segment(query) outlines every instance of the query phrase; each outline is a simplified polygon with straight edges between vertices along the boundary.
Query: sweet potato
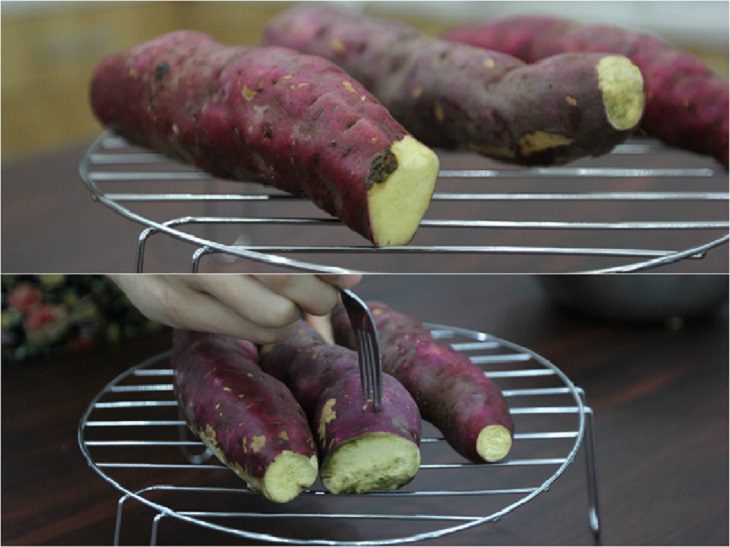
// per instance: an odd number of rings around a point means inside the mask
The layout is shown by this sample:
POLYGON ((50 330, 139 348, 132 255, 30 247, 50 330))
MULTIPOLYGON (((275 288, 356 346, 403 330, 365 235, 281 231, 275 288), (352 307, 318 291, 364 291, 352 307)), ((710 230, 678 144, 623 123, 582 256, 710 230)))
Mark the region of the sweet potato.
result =
POLYGON ((261 370, 256 363, 257 351, 253 344, 228 337, 178 330, 174 332, 171 360, 174 370, 174 383, 176 395, 190 428, 219 459, 245 481, 252 490, 259 491, 268 499, 275 502, 289 502, 316 480, 318 467, 316 448, 307 419, 301 407, 284 384, 261 370))
MULTIPOLYGON (((384 370, 396 377, 414 397, 424 418, 436 426, 455 450, 470 460, 493 462, 503 459, 511 449, 514 428, 507 403, 500 391, 468 357, 435 340, 420 321, 395 311, 378 302, 368 302, 379 334, 384 370)), ((353 348, 354 340, 348 317, 343 308, 338 308, 333 315, 333 325, 337 342, 353 348)))
POLYGON ((614 26, 593 24, 583 25, 564 19, 540 16, 518 16, 472 26, 456 28, 446 33, 445 39, 511 54, 527 62, 534 62, 552 55, 572 52, 604 52, 624 55, 632 60, 642 71, 646 88, 646 109, 640 126, 648 133, 671 145, 713 156, 726 167, 728 166, 728 104, 729 88, 727 80, 716 74, 698 58, 672 45, 655 35, 629 30, 614 26))
POLYGON ((360 381, 357 355, 351 350, 326 343, 306 322, 300 321, 287 339, 278 344, 261 348, 260 363, 262 368, 288 385, 310 418, 320 452, 321 465, 320 474, 323 485, 333 494, 366 492, 399 488, 407 483, 416 475, 420 462, 419 450, 421 419, 416 403, 402 385, 390 375, 383 375, 383 397, 381 411, 373 412, 373 401, 364 399, 360 381))
POLYGON ((559 164, 582 156, 603 154, 627 138, 642 116, 644 97, 640 71, 624 56, 597 54, 575 54, 558 56, 534 65, 526 65, 515 57, 425 36, 406 26, 320 6, 306 4, 287 11, 270 21, 264 32, 264 42, 322 56, 336 62, 377 96, 406 128, 428 145, 446 148, 467 148, 498 159, 521 164, 559 164))
POLYGON ((438 160, 434 153, 412 137, 371 94, 345 72, 327 60, 281 48, 227 47, 205 34, 180 30, 104 58, 95 70, 91 86, 91 104, 99 121, 130 140, 191 163, 217 176, 237 180, 255 180, 307 198, 376 245, 402 245, 411 240, 429 204, 438 170, 438 160))

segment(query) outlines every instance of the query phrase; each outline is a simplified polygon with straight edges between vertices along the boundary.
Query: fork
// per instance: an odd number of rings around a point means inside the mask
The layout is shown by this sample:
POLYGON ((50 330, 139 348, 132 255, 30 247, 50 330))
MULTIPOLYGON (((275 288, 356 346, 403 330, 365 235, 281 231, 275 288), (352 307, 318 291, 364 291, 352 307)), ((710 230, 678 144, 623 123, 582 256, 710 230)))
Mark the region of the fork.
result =
POLYGON ((366 399, 373 401, 374 411, 380 411, 382 400, 382 363, 378 336, 371 313, 364 301, 348 289, 341 289, 342 301, 349 318, 355 337, 355 341, 358 358, 361 382, 363 393, 366 399))

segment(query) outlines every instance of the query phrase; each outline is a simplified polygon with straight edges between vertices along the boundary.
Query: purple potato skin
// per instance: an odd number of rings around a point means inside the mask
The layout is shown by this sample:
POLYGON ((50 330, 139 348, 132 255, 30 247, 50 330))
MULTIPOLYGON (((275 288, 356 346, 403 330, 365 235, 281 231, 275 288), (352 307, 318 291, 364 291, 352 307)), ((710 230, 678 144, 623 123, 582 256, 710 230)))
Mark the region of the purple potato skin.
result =
POLYGON ((327 60, 278 47, 229 47, 198 31, 176 31, 104 58, 95 69, 91 85, 91 106, 100 122, 131 141, 192 164, 216 176, 235 180, 256 181, 305 197, 375 244, 371 225, 367 195, 370 187, 384 181, 396 167, 390 146, 408 134, 382 104, 340 68, 327 60))
POLYGON ((180 406, 192 431, 202 437, 212 437, 224 458, 224 463, 233 469, 255 488, 274 459, 286 450, 309 458, 316 456, 316 448, 307 419, 302 409, 289 390, 282 382, 263 372, 257 364, 257 349, 252 343, 224 336, 181 330, 174 330, 171 360, 174 370, 175 392, 180 406))
POLYGON ((639 67, 644 77, 647 95, 646 109, 640 126, 648 133, 672 145, 715 157, 723 166, 728 167, 729 88, 727 80, 715 73, 699 58, 674 46, 657 36, 609 25, 581 24, 565 19, 541 16, 519 16, 496 20, 478 25, 454 28, 445 34, 445 39, 515 56, 527 62, 535 62, 556 54, 583 52, 609 52, 627 56, 639 67))
MULTIPOLYGON (((493 425, 503 426, 512 436, 514 427, 506 400, 497 387, 467 356, 434 339, 421 322, 414 318, 397 312, 379 302, 368 302, 380 339, 384 371, 395 376, 414 397, 424 418, 435 425, 454 449, 469 460, 482 463, 484 459, 477 451, 477 440, 482 430, 493 425)), ((332 317, 336 341, 348 348, 354 345, 350 323, 344 308, 337 308, 332 317)))
POLYGON ((544 165, 561 164, 585 156, 605 154, 630 136, 635 127, 618 129, 609 123, 595 67, 605 54, 567 54, 530 65, 510 55, 426 36, 405 25, 376 19, 326 6, 303 4, 274 17, 264 31, 264 44, 289 47, 305 53, 319 55, 337 63, 369 89, 414 136, 429 146, 445 148, 467 148, 504 161, 526 165, 544 165), (535 145, 546 132, 553 138, 535 145))

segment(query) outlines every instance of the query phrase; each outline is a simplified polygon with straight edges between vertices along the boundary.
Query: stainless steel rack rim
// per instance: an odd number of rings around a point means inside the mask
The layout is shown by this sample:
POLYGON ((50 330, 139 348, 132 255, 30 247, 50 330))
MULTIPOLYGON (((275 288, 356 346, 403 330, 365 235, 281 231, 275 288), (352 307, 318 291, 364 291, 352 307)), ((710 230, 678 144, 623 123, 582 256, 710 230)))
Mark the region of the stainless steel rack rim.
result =
MULTIPOLYGON (((339 225, 339 220, 329 217, 305 218, 240 218, 185 216, 157 222, 136 212, 123 203, 158 202, 197 202, 232 201, 251 202, 288 201, 302 199, 286 195, 246 194, 164 193, 140 194, 103 192, 96 183, 114 180, 215 180, 214 176, 195 170, 183 170, 172 172, 91 173, 91 163, 114 166, 128 161, 144 163, 173 160, 152 152, 122 154, 117 158, 95 152, 108 140, 113 144, 105 149, 112 149, 132 146, 109 130, 104 130, 90 146, 80 162, 79 173, 94 199, 104 204, 118 214, 146 227, 141 233, 138 241, 136 270, 142 272, 146 240, 158 232, 196 246, 191 258, 193 272, 197 272, 202 257, 211 254, 222 254, 284 269, 328 273, 367 272, 288 257, 278 253, 414 253, 459 253, 509 255, 522 254, 618 257, 640 259, 635 262, 602 268, 586 269, 575 273, 628 273, 659 267, 689 258, 702 258, 709 251, 730 241, 730 233, 681 250, 629 248, 488 245, 482 246, 408 246, 383 248, 361 245, 339 246, 245 246, 227 244, 197 236, 180 229, 187 224, 262 224, 339 225)), ((423 219, 421 227, 454 228, 492 228, 558 230, 714 230, 729 228, 729 221, 566 222, 562 221, 504 221, 423 219)), ((471 194, 436 192, 433 201, 596 201, 613 200, 636 201, 708 201, 729 200, 728 192, 692 192, 600 192, 547 194, 543 193, 508 194, 502 193, 475 193, 471 194)), ((600 178, 661 176, 667 178, 689 176, 701 178, 713 176, 714 170, 707 168, 675 168, 661 169, 551 167, 547 168, 467 170, 442 170, 438 176, 443 179, 458 177, 465 179, 479 177, 525 177, 555 176, 574 178, 590 176, 600 178)), ((655 148, 652 144, 629 144, 620 145, 631 154, 655 148)))
MULTIPOLYGON (((157 511, 153 526, 154 534, 160 518, 167 516, 209 529, 252 540, 290 544, 343 546, 348 545, 393 545, 438 538, 491 522, 497 522, 504 516, 527 503, 550 488, 573 461, 584 439, 586 428, 586 415, 593 413, 582 401, 583 390, 575 386, 568 376, 549 360, 524 346, 478 331, 432 323, 424 324, 436 334, 441 331, 472 339, 478 342, 491 342, 509 349, 514 352, 527 354, 561 381, 560 393, 571 395, 576 405, 568 410, 577 415, 578 423, 573 444, 565 457, 560 459, 558 468, 539 486, 527 488, 525 496, 495 512, 481 517, 467 516, 456 519, 433 519, 438 520, 458 520, 460 524, 395 538, 347 541, 318 538, 304 540, 229 527, 199 518, 195 513, 177 511, 143 496, 145 492, 163 489, 185 488, 172 485, 155 485, 132 491, 105 472, 103 467, 97 464, 88 449, 89 443, 85 439, 84 431, 89 424, 89 418, 99 402, 117 384, 140 371, 167 359, 171 352, 165 351, 144 360, 116 376, 93 398, 81 417, 77 433, 77 440, 81 451, 88 465, 103 479, 124 494, 119 503, 131 498, 157 511)), ((597 513, 597 499, 589 509, 589 521, 594 534, 598 534, 600 530, 597 513)), ((379 492, 357 496, 407 496, 418 492, 379 492)), ((301 496, 331 496, 326 491, 304 491, 301 496)), ((350 518, 350 515, 334 515, 328 518, 350 518)), ((589 492, 596 487, 589 482, 589 492)), ((116 538, 120 530, 116 530, 116 538)))

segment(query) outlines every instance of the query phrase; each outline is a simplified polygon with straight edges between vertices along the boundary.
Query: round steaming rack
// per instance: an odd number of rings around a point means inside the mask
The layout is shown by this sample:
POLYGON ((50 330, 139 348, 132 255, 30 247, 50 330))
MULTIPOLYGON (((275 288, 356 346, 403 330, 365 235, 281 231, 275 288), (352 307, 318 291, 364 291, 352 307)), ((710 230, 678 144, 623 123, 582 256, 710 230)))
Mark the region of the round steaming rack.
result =
POLYGON ((323 490, 319 482, 288 504, 274 504, 245 488, 239 478, 207 453, 201 442, 189 436, 175 401, 168 353, 159 354, 129 369, 106 385, 89 405, 79 424, 78 441, 85 458, 94 471, 123 493, 118 503, 115 544, 123 540, 122 519, 126 503, 133 499, 156 511, 151 527, 150 544, 156 544, 162 520, 168 519, 171 526, 182 521, 239 538, 294 544, 329 545, 379 545, 405 543, 438 538, 499 520, 549 489, 573 462, 584 440, 584 455, 586 464, 589 526, 597 537, 599 532, 598 497, 594 455, 593 416, 583 394, 558 367, 529 349, 481 332, 428 323, 434 336, 464 353, 498 385, 508 399, 516 429, 513 450, 505 461, 483 465, 468 462, 451 449, 434 427, 424 421, 421 467, 416 478, 399 491, 334 496, 323 490))
POLYGON ((306 201, 255 183, 223 181, 155 153, 131 145, 107 131, 94 142, 81 161, 80 174, 94 197, 117 213, 144 226, 137 241, 137 271, 143 271, 146 249, 163 234, 190 245, 191 271, 198 271, 202 259, 229 262, 238 258, 271 272, 286 269, 315 271, 444 272, 459 261, 465 272, 538 272, 561 271, 620 272, 637 271, 704 257, 706 252, 728 241, 728 174, 709 159, 671 149, 653 141, 635 140, 617 147, 611 154, 561 167, 523 168, 503 165, 473 154, 440 152, 441 169, 433 201, 413 242, 403 247, 376 248, 306 201), (451 260, 449 268, 444 268, 444 255, 466 255, 463 260, 451 260))

